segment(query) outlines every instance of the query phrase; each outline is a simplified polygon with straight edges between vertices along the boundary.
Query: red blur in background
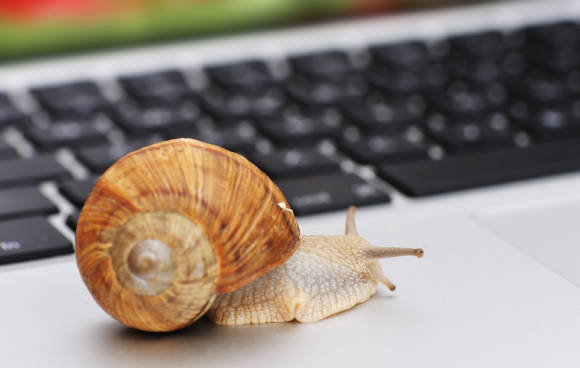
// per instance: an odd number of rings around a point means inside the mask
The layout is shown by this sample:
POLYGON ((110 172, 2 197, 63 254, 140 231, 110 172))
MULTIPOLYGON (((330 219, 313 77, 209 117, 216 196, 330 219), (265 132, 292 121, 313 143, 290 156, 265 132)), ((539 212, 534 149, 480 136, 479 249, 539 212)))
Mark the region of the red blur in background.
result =
POLYGON ((106 0, 0 0, 0 17, 13 21, 34 21, 43 19, 58 18, 96 18, 108 14, 112 11, 117 11, 127 6, 127 3, 131 3, 134 1, 126 1, 122 0, 118 1, 106 0))

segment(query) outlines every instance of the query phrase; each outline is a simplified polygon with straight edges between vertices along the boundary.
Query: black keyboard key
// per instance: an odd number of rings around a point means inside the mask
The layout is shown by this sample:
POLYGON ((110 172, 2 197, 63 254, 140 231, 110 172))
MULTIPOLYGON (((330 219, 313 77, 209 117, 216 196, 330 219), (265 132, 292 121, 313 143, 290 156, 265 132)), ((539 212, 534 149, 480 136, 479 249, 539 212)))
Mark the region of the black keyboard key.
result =
POLYGON ((533 124, 529 126, 529 128, 534 136, 538 138, 550 139, 559 138, 565 138, 580 135, 580 116, 570 114, 565 111, 552 109, 544 109, 532 120, 533 124))
POLYGON ((294 144, 309 143, 325 138, 331 138, 339 136, 345 123, 341 114, 334 109, 310 110, 301 111, 295 110, 288 112, 281 116, 275 116, 262 119, 259 126, 262 132, 273 140, 278 143, 294 144))
POLYGON ((71 146, 76 147, 102 143, 107 141, 107 136, 90 124, 73 121, 59 122, 53 123, 44 128, 34 127, 25 131, 25 135, 34 143, 39 150, 44 151, 54 150, 63 146, 71 146))
POLYGON ((551 107, 543 107, 536 104, 524 103, 522 100, 513 104, 510 109, 511 115, 520 125, 521 127, 530 132, 535 139, 540 140, 546 140, 563 139, 576 137, 580 137, 580 101, 567 102, 551 107))
POLYGON ((572 69, 580 67, 580 49, 577 47, 580 42, 580 26, 574 22, 561 22, 552 24, 533 26, 529 27, 522 32, 527 36, 526 51, 529 58, 538 65, 544 66, 556 73, 564 73, 568 72, 572 69))
POLYGON ((308 78, 295 74, 288 79, 285 84, 288 95, 296 102, 306 107, 322 107, 332 105, 344 98, 364 95, 370 89, 366 80, 362 75, 355 75, 343 81, 337 82, 333 81, 319 80, 308 78))
POLYGON ((507 53, 501 65, 504 78, 507 80, 518 78, 522 76, 529 68, 529 59, 522 53, 518 51, 507 53))
POLYGON ((6 94, 0 93, 0 129, 1 129, 9 125, 17 124, 21 123, 24 119, 24 115, 17 109, 11 100, 6 94))
POLYGON ((523 43, 523 39, 518 39, 515 37, 508 35, 504 35, 497 31, 487 31, 478 33, 456 36, 449 39, 451 49, 450 53, 457 52, 465 53, 468 56, 475 59, 492 59, 497 60, 502 58, 508 50, 515 48, 516 45, 523 43))
POLYGON ((340 171, 340 166, 338 162, 324 155, 314 148, 308 147, 285 149, 279 150, 266 154, 256 154, 251 157, 251 161, 255 164, 272 178, 295 177, 330 172, 335 172, 340 171))
POLYGON ((76 231, 76 229, 78 222, 80 214, 79 212, 73 212, 67 216, 66 221, 65 221, 67 225, 71 230, 76 231))
POLYGON ((438 64, 433 64, 422 71, 411 71, 403 69, 393 69, 387 66, 378 64, 374 64, 366 70, 366 76, 370 83, 385 93, 396 98, 400 98, 402 94, 407 95, 414 94, 440 88, 448 79, 448 73, 442 65, 438 64))
POLYGON ((394 71, 391 69, 382 65, 372 65, 367 71, 367 77, 373 85, 391 95, 404 93, 405 94, 415 93, 422 90, 424 87, 424 79, 417 73, 405 70, 400 70, 394 71))
POLYGON ((18 217, 37 215, 45 215, 58 212, 58 208, 38 191, 36 187, 23 187, 25 188, 11 189, 6 189, 0 190, 0 220, 18 217))
POLYGON ((339 51, 327 51, 312 54, 292 56, 289 60, 290 64, 295 71, 309 78, 320 79, 334 81, 342 81, 352 74, 353 68, 346 53, 339 51))
POLYGON ((80 181, 72 181, 72 180, 63 182, 59 185, 59 189, 63 195, 79 208, 83 206, 98 178, 89 179, 80 181))
POLYGON ((250 154, 254 150, 255 140, 255 132, 253 128, 245 124, 239 124, 218 129, 212 129, 200 130, 194 127, 176 127, 168 132, 172 138, 192 138, 209 143, 220 146, 229 150, 246 155, 250 154))
POLYGON ((211 88, 201 93, 200 98, 206 111, 212 116, 221 121, 229 121, 242 118, 268 116, 278 112, 287 102, 286 96, 280 88, 271 88, 253 93, 236 91, 230 92, 214 88, 211 88))
POLYGON ((557 73, 566 73, 572 70, 580 67, 580 51, 576 45, 571 46, 558 48, 557 49, 548 51, 550 57, 538 60, 538 62, 545 66, 551 70, 557 73))
MULTIPOLYGON (((449 55, 445 60, 445 66, 449 75, 462 79, 464 79, 483 84, 488 83, 501 81, 506 75, 511 76, 518 71, 508 70, 508 68, 515 68, 508 63, 514 63, 512 59, 507 59, 509 56, 504 54, 504 58, 495 59, 491 59, 472 57, 464 53, 454 52, 449 55)), ((509 58, 514 58, 510 54, 509 58)))
POLYGON ((206 71, 212 80, 221 87, 229 91, 247 92, 254 93, 262 91, 266 89, 273 84, 273 79, 268 70, 267 66, 263 62, 255 60, 246 61, 232 64, 219 65, 207 67, 206 71))
POLYGON ((534 103, 549 104, 558 103, 570 97, 571 92, 564 79, 550 74, 541 70, 534 70, 527 73, 520 78, 514 80, 509 83, 510 90, 515 96, 534 103))
POLYGON ((57 162, 53 156, 45 155, 41 155, 33 158, 25 159, 16 159, 0 161, 0 187, 5 187, 35 184, 47 180, 58 180, 70 178, 70 173, 62 166, 57 162))
POLYGON ((426 96, 427 101, 435 111, 444 112, 451 115, 478 115, 485 112, 501 109, 507 103, 508 95, 507 90, 504 85, 497 83, 486 85, 469 84, 464 82, 455 82, 448 85, 443 91, 430 91, 426 96))
POLYGON ((339 148, 357 161, 364 163, 368 163, 383 164, 389 162, 396 162, 421 159, 427 159, 429 144, 420 131, 415 128, 406 133, 380 134, 376 134, 365 136, 358 134, 346 134, 339 144, 339 148))
POLYGON ((380 63, 384 63, 396 69, 406 69, 415 71, 419 71, 423 70, 433 61, 433 57, 429 51, 425 43, 418 41, 409 41, 400 43, 375 46, 371 47, 371 52, 375 60, 380 63))
POLYGON ((143 106, 156 105, 174 105, 192 97, 193 93, 184 77, 180 72, 173 70, 130 76, 125 76, 120 78, 120 82, 127 92, 132 97, 143 106))
POLYGON ((567 74, 566 79, 566 83, 568 88, 572 94, 573 95, 573 99, 577 100, 579 95, 580 95, 580 70, 575 70, 567 74))
POLYGON ((5 142, 1 139, 0 140, 0 160, 6 159, 15 158, 18 156, 15 150, 5 142))
POLYGON ((162 105, 138 107, 127 105, 123 105, 117 110, 113 116, 113 120, 125 131, 131 136, 140 137, 147 135, 164 133, 171 127, 178 125, 187 125, 191 126, 195 125, 198 120, 204 117, 202 112, 197 105, 190 103, 186 103, 178 107, 162 106, 162 105))
POLYGON ((93 172, 99 174, 105 171, 110 166, 123 156, 135 150, 148 145, 154 143, 154 140, 131 140, 131 141, 88 147, 79 148, 76 153, 80 161, 86 165, 93 172))
POLYGON ((289 202, 296 215, 306 215, 346 208, 351 205, 360 206, 387 202, 391 201, 389 195, 358 177, 351 174, 338 173, 336 174, 322 175, 295 179, 277 180, 275 181, 282 191, 289 202))
POLYGON ((449 53, 449 43, 446 41, 439 41, 428 43, 421 41, 412 41, 406 41, 381 45, 375 45, 370 48, 372 57, 374 62, 384 64, 394 69, 404 69, 419 72, 424 70, 434 63, 440 62, 449 53))
POLYGON ((502 77, 503 70, 501 64, 487 61, 479 61, 481 62, 474 63, 471 68, 469 68, 464 72, 463 77, 470 79, 476 82, 487 83, 496 82, 503 78, 502 77))
POLYGON ((54 116, 59 118, 78 117, 88 117, 100 112, 107 111, 110 105, 95 83, 90 81, 78 81, 60 85, 33 88, 31 91, 42 107, 54 116))
POLYGON ((0 221, 0 264, 4 264, 27 260, 43 258, 59 255, 73 253, 73 248, 69 241, 52 227, 44 218, 40 217, 25 218, 0 221))
POLYGON ((563 141, 556 143, 532 145, 526 148, 516 148, 469 154, 470 155, 453 156, 437 161, 420 161, 387 165, 379 168, 379 174, 406 193, 412 196, 422 196, 514 181, 580 170, 580 141, 563 141))
POLYGON ((450 121, 441 115, 432 116, 427 122, 427 129, 430 136, 441 143, 451 152, 458 153, 485 150, 515 146, 515 136, 516 132, 511 123, 505 115, 501 113, 494 113, 482 115, 476 118, 454 119, 450 121))
POLYGON ((569 21, 564 21, 562 22, 552 23, 529 26, 523 29, 523 32, 531 42, 537 42, 555 45, 565 45, 578 44, 580 41, 580 27, 577 22, 569 21))
POLYGON ((378 94, 371 94, 371 95, 359 98, 346 99, 340 103, 345 116, 354 122, 362 129, 366 131, 389 131, 398 130, 412 124, 418 124, 423 120, 423 116, 425 109, 425 102, 420 96, 413 96, 406 98, 392 99, 388 99, 378 94))

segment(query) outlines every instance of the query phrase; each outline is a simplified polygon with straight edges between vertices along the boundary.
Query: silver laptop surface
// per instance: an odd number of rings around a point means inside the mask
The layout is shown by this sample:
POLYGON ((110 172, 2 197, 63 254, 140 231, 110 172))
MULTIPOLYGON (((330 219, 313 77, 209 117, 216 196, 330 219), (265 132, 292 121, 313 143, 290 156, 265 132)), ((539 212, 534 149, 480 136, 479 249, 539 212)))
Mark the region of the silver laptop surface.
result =
MULTIPOLYGON (((578 367, 580 356, 580 148, 580 77, 580 37, 565 30, 580 20, 580 2, 563 0, 499 2, 466 4, 338 20, 224 36, 46 58, 12 58, 18 48, 11 44, 11 60, 0 66, 0 154, 0 169, 0 255, 5 257, 0 267, 0 365, 4 367, 249 367, 352 366, 397 367, 578 367), (148 110, 149 127, 132 124, 135 111, 123 112, 124 122, 99 114, 90 118, 91 134, 77 135, 81 118, 63 113, 42 88, 82 80, 94 81, 108 101, 146 98, 120 78, 170 70, 180 71, 196 94, 221 78, 204 68, 246 60, 266 61, 271 74, 283 81, 302 67, 303 79, 284 89, 285 96, 303 111, 330 108, 344 118, 344 127, 337 136, 321 134, 292 150, 312 149, 334 163, 289 177, 275 170, 271 172, 296 210, 302 234, 342 234, 348 200, 359 206, 357 217, 358 232, 373 244, 424 248, 425 257, 381 260, 384 272, 398 287, 394 293, 381 285, 369 301, 317 323, 283 323, 220 328, 204 318, 179 331, 165 334, 145 333, 124 327, 100 309, 81 280, 72 252, 75 216, 82 205, 83 188, 99 173, 99 146, 127 148, 132 141, 151 142, 181 134, 164 127, 167 110, 148 110), (494 62, 471 69, 461 69, 462 58, 436 61, 457 81, 433 86, 424 99, 404 102, 422 110, 419 121, 410 123, 402 130, 375 129, 349 107, 328 102, 325 87, 308 85, 318 77, 291 57, 330 51, 343 52, 364 78, 373 78, 366 68, 377 58, 410 72, 397 79, 372 80, 369 84, 386 102, 376 114, 398 114, 393 125, 409 117, 394 104, 413 82, 414 55, 406 48, 382 55, 379 47, 419 41, 434 55, 456 47, 468 53, 475 40, 461 41, 459 35, 502 36, 504 45, 546 36, 534 27, 562 24, 561 39, 541 40, 549 45, 577 41, 575 52, 525 46, 534 70, 517 75, 522 55, 516 51, 505 67, 517 74, 507 79, 494 78, 494 62), (19 255, 25 238, 65 243, 37 256, 19 255), (32 121, 2 124, 2 93, 32 121), (381 148, 396 136, 416 148, 395 159, 381 148), (298 184, 314 176, 333 180, 310 192, 298 184), (478 97, 491 95, 508 99, 481 112, 478 97), (345 177, 353 179, 352 192, 335 194, 345 177), (500 133, 507 123, 512 130, 507 142, 500 133), (462 90, 451 98, 445 98, 449 88, 462 90), (61 124, 60 136, 51 130, 50 124, 61 124), (483 135, 489 144, 473 149, 483 135), (34 238, 49 225, 51 234, 34 238), (560 97, 558 88, 566 88, 566 97, 560 97), (482 115, 492 120, 475 124, 482 115), (529 79, 538 84, 525 90, 529 79), (84 183, 76 193, 75 183, 84 183), (473 93, 465 85, 479 88, 473 93), (408 59, 396 57, 408 52, 408 59)), ((234 148, 244 154, 268 156, 287 148, 287 142, 259 118, 236 118, 234 145, 251 136, 250 154, 245 144, 234 148)), ((178 107, 195 115, 198 102, 212 130, 221 110, 231 109, 224 99, 212 106, 211 98, 178 107)), ((437 66, 431 74, 417 74, 424 78, 439 78, 437 66)), ((491 61, 496 48, 484 49, 491 61)), ((286 162, 297 154, 286 152, 286 162)))

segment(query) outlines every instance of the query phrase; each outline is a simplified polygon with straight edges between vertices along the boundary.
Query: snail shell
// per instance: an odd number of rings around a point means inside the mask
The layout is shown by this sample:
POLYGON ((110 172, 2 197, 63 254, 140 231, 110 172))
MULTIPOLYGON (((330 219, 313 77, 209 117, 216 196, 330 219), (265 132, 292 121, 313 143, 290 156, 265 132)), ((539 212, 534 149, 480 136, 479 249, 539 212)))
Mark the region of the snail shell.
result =
POLYGON ((95 185, 82 210, 76 231, 76 259, 84 282, 99 305, 114 318, 131 327, 149 331, 169 331, 181 328, 196 320, 208 310, 217 294, 231 291, 242 287, 283 262, 293 254, 299 243, 299 228, 282 193, 267 176, 243 157, 215 146, 190 139, 178 139, 149 146, 127 155, 107 170, 95 185))

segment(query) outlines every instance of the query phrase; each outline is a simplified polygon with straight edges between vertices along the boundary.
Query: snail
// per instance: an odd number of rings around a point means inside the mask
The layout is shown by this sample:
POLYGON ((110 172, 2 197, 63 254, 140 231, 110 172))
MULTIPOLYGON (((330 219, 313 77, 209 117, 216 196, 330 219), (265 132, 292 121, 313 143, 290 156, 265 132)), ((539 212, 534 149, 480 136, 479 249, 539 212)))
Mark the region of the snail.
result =
POLYGON ((171 331, 185 327, 205 314, 216 324, 227 325, 290 321, 312 322, 361 304, 373 295, 379 281, 394 291, 394 286, 383 274, 377 258, 405 255, 423 256, 422 249, 374 247, 358 235, 354 223, 355 207, 348 209, 345 236, 301 236, 294 215, 281 191, 266 175, 244 157, 216 146, 191 139, 176 139, 151 145, 130 153, 111 166, 101 177, 93 188, 80 214, 76 234, 76 259, 83 281, 98 304, 111 316, 127 326, 146 331, 171 331))

